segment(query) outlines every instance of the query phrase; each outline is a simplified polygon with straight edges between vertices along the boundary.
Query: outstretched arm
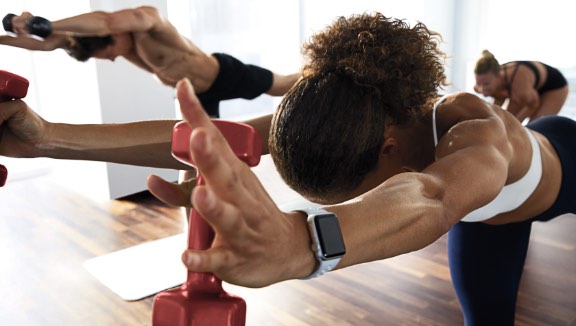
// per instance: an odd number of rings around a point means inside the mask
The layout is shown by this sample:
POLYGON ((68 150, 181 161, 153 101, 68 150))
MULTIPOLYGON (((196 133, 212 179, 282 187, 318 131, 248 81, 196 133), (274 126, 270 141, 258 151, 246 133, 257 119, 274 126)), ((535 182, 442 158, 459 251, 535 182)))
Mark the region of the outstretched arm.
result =
POLYGON ((521 123, 525 119, 533 115, 539 108, 540 104, 539 97, 535 90, 531 89, 516 95, 511 99, 507 109, 516 116, 516 117, 521 123))
POLYGON ((39 40, 25 35, 18 34, 18 35, 14 37, 6 35, 0 35, 0 44, 10 46, 36 51, 51 51, 60 48, 65 48, 69 45, 65 35, 61 34, 53 34, 43 40, 39 40))
POLYGON ((524 78, 516 78, 511 86, 511 92, 512 96, 510 99, 507 109, 509 112, 516 116, 521 123, 525 119, 533 115, 539 108, 540 104, 539 95, 532 84, 532 80, 524 78))
MULTIPOLYGON (((388 180, 372 190, 344 203, 326 207, 328 211, 336 213, 339 218, 347 252, 340 262, 338 268, 386 258, 420 249, 434 242, 467 213, 485 204, 499 192, 505 182, 510 155, 503 125, 498 119, 491 118, 467 123, 451 131, 452 138, 440 141, 438 156, 443 157, 421 173, 402 173, 388 180), (463 191, 471 188, 477 191, 463 191)), ((215 238, 211 248, 203 251, 187 249, 182 258, 189 271, 213 272, 224 281, 248 287, 260 287, 288 279, 305 277, 311 273, 316 265, 303 213, 284 213, 279 210, 250 169, 235 156, 218 130, 210 121, 193 94, 189 82, 181 82, 176 86, 183 116, 193 129, 190 140, 190 150, 198 169, 206 181, 206 186, 197 186, 192 192, 191 201, 196 209, 215 230, 215 238)), ((152 176, 149 180, 149 188, 154 194, 159 187, 158 179, 152 176)), ((486 105, 479 98, 478 105, 486 105)))
POLYGON ((0 155, 12 157, 28 158, 33 157, 46 157, 58 159, 86 160, 110 162, 134 165, 178 169, 190 169, 171 157, 171 145, 172 129, 176 121, 147 121, 119 124, 107 124, 77 125, 58 123, 51 123, 43 119, 33 111, 22 100, 14 100, 0 103, 0 124, 6 125, 0 146, 0 155))
POLYGON ((126 32, 143 32, 151 29, 162 20, 156 8, 145 6, 132 9, 127 9, 115 12, 111 12, 97 11, 59 20, 52 22, 52 27, 55 32, 71 32, 78 35, 84 35, 88 36, 99 35, 107 35, 126 32))

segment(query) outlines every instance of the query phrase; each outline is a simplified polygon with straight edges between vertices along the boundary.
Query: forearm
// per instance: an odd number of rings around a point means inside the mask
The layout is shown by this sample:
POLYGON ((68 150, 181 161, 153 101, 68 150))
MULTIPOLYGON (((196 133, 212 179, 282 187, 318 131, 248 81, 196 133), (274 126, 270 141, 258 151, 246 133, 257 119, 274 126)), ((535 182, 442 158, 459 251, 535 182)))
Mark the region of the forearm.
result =
POLYGON ((421 249, 434 242, 449 230, 451 223, 448 219, 445 207, 441 200, 441 190, 429 190, 436 187, 423 186, 420 181, 416 180, 397 182, 393 180, 388 181, 354 200, 325 208, 336 214, 339 218, 346 247, 346 253, 337 268, 389 258, 421 249))
POLYGON ((533 112, 529 107, 525 106, 524 108, 518 111, 515 115, 517 119, 521 122, 523 122, 526 118, 530 117, 533 113, 533 112))
POLYGON ((100 161, 134 165, 176 169, 189 169, 189 167, 180 163, 171 156, 171 142, 173 126, 178 121, 144 121, 124 124, 91 125, 51 124, 45 140, 39 146, 39 156, 60 159, 100 161))
POLYGON ((521 104, 519 103, 514 103, 514 108, 513 106, 514 111, 511 111, 516 117, 520 122, 525 121, 523 120, 530 117, 538 110, 539 102, 537 101, 531 101, 529 102, 525 102, 521 104))
POLYGON ((48 38, 43 41, 38 40, 27 36, 15 37, 4 35, 0 36, 0 44, 10 46, 36 51, 50 51, 54 50, 58 48, 63 48, 66 44, 65 36, 58 34, 53 34, 48 38))

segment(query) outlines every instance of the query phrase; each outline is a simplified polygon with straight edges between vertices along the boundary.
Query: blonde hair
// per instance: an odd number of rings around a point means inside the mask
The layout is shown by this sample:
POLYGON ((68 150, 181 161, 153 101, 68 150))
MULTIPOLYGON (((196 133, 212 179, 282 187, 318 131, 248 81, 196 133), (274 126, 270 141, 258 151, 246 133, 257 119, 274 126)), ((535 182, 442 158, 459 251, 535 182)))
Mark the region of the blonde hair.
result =
POLYGON ((500 65, 492 53, 487 50, 483 50, 481 56, 477 61, 475 65, 474 72, 476 74, 483 74, 491 72, 491 73, 498 74, 500 70, 500 65))

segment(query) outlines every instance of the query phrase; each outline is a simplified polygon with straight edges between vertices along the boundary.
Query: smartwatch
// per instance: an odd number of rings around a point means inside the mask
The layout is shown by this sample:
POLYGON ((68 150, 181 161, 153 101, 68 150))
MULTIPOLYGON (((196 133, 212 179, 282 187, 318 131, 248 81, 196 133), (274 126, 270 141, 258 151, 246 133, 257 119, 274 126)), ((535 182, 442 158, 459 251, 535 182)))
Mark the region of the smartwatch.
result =
POLYGON ((309 275, 302 279, 311 279, 322 275, 334 269, 346 251, 344 242, 337 216, 333 213, 327 211, 321 208, 310 208, 298 210, 308 214, 307 223, 310 236, 312 243, 312 250, 314 251, 317 261, 316 269, 309 275))

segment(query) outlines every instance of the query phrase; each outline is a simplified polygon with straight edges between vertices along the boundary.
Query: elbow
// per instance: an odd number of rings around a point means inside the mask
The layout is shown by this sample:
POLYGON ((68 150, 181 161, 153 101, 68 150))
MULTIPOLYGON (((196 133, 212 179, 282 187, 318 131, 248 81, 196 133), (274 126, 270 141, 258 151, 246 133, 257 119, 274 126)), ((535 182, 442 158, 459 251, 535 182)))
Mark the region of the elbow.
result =
POLYGON ((432 216, 430 228, 431 230, 435 230, 435 232, 439 237, 449 231, 453 224, 457 223, 460 219, 460 217, 452 205, 446 195, 447 186, 443 181, 438 178, 428 176, 427 180, 423 180, 423 186, 422 193, 427 198, 428 206, 425 210, 428 216, 432 216))
POLYGON ((90 14, 95 18, 94 21, 98 27, 94 26, 98 29, 94 30, 99 36, 105 36, 110 34, 114 32, 114 20, 113 15, 107 12, 103 11, 95 11, 90 14))

